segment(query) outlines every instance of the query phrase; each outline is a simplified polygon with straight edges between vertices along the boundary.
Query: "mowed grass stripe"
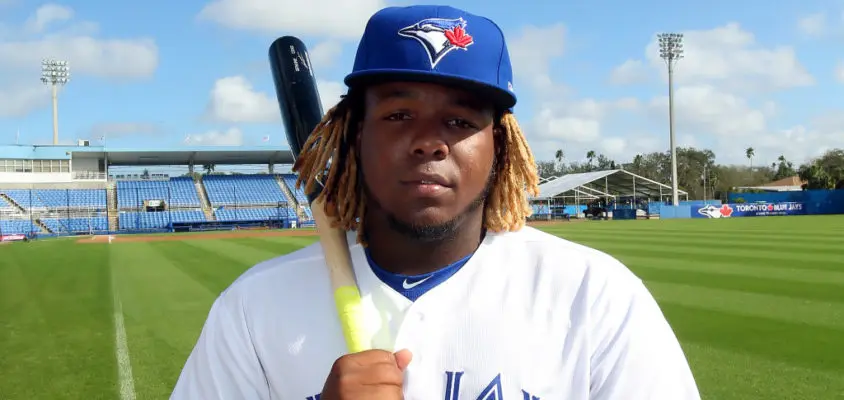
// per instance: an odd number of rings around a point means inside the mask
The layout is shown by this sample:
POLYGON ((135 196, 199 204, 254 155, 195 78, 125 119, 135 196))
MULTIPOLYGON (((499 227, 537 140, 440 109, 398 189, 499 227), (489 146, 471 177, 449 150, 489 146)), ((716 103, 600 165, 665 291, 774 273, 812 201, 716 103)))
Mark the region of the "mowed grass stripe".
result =
MULTIPOLYGON (((707 259, 697 260, 691 260, 676 256, 658 258, 637 256, 619 255, 619 259, 628 266, 632 265, 670 270, 703 272, 708 273, 735 276, 767 278, 806 283, 814 283, 840 285, 844 288, 844 271, 840 272, 836 271, 792 268, 777 266, 770 266, 764 263, 716 262, 707 259)), ((725 280, 731 277, 724 277, 725 280)))
POLYGON ((238 270, 243 271, 243 266, 251 267, 259 263, 276 257, 278 253, 254 247, 251 247, 238 243, 231 239, 223 240, 211 240, 193 241, 185 244, 194 248, 199 249, 207 253, 212 257, 220 257, 222 263, 229 259, 233 264, 238 265, 238 270))
POLYGON ((66 241, 11 245, 0 249, 0 263, 4 272, 0 281, 0 291, 4 292, 0 308, 0 399, 32 399, 36 398, 65 399, 116 397, 118 393, 112 314, 111 278, 105 249, 93 247, 79 252, 75 243, 66 241))
POLYGON ((231 254, 215 251, 210 251, 206 248, 194 246, 195 243, 206 243, 215 241, 199 240, 201 241, 186 241, 182 242, 174 241, 150 242, 151 248, 163 255, 175 266, 204 286, 214 295, 218 295, 249 267, 253 265, 256 258, 247 255, 231 254))
POLYGON ((815 400, 836 400, 844 398, 844 383, 839 372, 816 369, 775 360, 739 350, 717 348, 704 343, 683 342, 682 346, 689 361, 704 400, 739 399, 778 400, 810 399, 815 400))
POLYGON ((796 252, 819 251, 841 254, 844 243, 844 239, 833 237, 827 232, 814 236, 801 235, 797 236, 792 234, 775 238, 752 235, 731 234, 727 236, 723 234, 702 234, 693 232, 665 234, 653 232, 642 235, 621 234, 610 236, 604 233, 594 232, 578 232, 567 235, 569 240, 614 240, 645 245, 658 244, 692 243, 697 247, 718 248, 739 248, 767 250, 771 248, 788 249, 796 252))
POLYGON ((810 270, 819 270, 840 272, 844 270, 844 253, 840 256, 830 254, 796 253, 773 250, 769 251, 762 251, 754 250, 750 251, 734 249, 727 251, 722 251, 716 248, 699 248, 689 245, 676 245, 668 246, 663 244, 645 245, 613 241, 606 241, 572 240, 574 241, 603 251, 618 257, 623 255, 630 256, 661 258, 673 258, 687 260, 705 260, 718 263, 739 263, 767 265, 789 268, 802 268, 810 270))
POLYGON ((229 241, 252 248, 270 252, 277 256, 284 255, 305 247, 317 241, 317 238, 307 237, 256 237, 250 238, 227 239, 229 241))
MULTIPOLYGON (((104 245, 111 249, 111 258, 123 306, 125 324, 137 395, 137 399, 153 399, 168 398, 183 366, 198 337, 210 307, 219 293, 195 279, 194 275, 187 273, 178 265, 181 261, 171 259, 166 253, 159 251, 154 242, 104 245)), ((205 258, 209 268, 214 268, 214 256, 205 258)), ((181 242, 167 242, 174 247, 167 247, 177 252, 181 242)))
POLYGON ((810 284, 785 280, 755 277, 735 276, 726 276, 722 274, 710 273, 688 270, 663 269, 640 265, 630 265, 630 269, 639 277, 645 281, 684 284, 717 289, 733 290, 801 299, 840 303, 844 304, 844 285, 814 283, 810 284))
POLYGON ((659 305, 682 343, 696 343, 738 353, 749 353, 768 359, 819 370, 837 371, 844 374, 844 357, 841 357, 840 350, 844 344, 844 331, 835 329, 767 318, 756 317, 702 308, 704 305, 693 307, 666 302, 659 305))
POLYGON ((690 284, 678 284, 649 281, 645 284, 660 304, 669 303, 684 306, 703 308, 716 311, 789 322, 806 324, 808 330, 812 326, 817 326, 840 330, 844 333, 844 307, 839 303, 795 299, 774 295, 761 294, 735 290, 719 289, 698 286, 690 284))

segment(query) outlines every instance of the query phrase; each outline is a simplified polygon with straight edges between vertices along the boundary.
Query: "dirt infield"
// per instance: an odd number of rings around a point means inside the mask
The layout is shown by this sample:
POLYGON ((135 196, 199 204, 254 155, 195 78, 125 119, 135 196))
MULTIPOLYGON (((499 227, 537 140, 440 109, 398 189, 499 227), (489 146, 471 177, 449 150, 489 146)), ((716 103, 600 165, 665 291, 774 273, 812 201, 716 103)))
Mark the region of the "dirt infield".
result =
MULTIPOLYGON (((138 234, 97 235, 78 239, 76 243, 87 244, 120 243, 174 241, 221 239, 261 237, 302 237, 317 236, 316 230, 310 229, 289 229, 287 230, 252 230, 220 231, 197 233, 173 234, 150 234, 152 235, 138 234)), ((555 225, 569 222, 551 221, 532 221, 527 224, 533 226, 544 226, 555 225)))
POLYGON ((262 231, 254 230, 222 231, 203 233, 169 234, 148 235, 138 234, 114 235, 98 235, 79 239, 76 243, 89 244, 116 243, 149 242, 172 241, 199 240, 240 238, 261 237, 301 237, 316 236, 316 230, 291 230, 262 231))

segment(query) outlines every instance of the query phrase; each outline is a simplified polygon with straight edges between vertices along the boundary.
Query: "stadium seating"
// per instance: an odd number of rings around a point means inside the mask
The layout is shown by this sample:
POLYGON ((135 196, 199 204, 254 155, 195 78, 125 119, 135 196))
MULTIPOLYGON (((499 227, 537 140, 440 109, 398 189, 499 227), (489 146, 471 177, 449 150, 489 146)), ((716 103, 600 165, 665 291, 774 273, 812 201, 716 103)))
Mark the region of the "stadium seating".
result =
POLYGON ((295 220, 297 217, 295 210, 288 208, 241 208, 237 209, 231 208, 226 209, 218 209, 215 214, 217 221, 224 222, 251 222, 270 221, 295 220))
POLYGON ((188 210, 173 210, 164 212, 119 212, 119 229, 123 230, 144 229, 164 229, 169 227, 170 223, 179 223, 202 222, 206 221, 205 215, 202 211, 188 210))
POLYGON ((282 174, 281 176, 283 182, 286 186, 293 194, 295 199, 297 203, 302 204, 308 204, 308 200, 306 195, 303 189, 296 189, 296 182, 298 178, 295 174, 282 174))
POLYGON ((164 200, 169 206, 178 207, 200 207, 200 200, 192 177, 176 177, 169 180, 128 180, 118 181, 117 190, 118 205, 120 209, 131 208, 139 208, 144 205, 144 201, 151 200, 164 200))
POLYGON ((1 189, 0 193, 5 194, 19 205, 25 209, 36 208, 105 208, 107 203, 106 191, 101 189, 1 189))
POLYGON ((214 207, 236 205, 271 205, 287 201, 281 189, 273 175, 206 175, 203 179, 209 201, 214 207))
POLYGON ((38 198, 45 207, 52 208, 106 208, 107 202, 106 191, 102 189, 98 190, 90 189, 72 189, 68 190, 33 190, 33 196, 38 198))
POLYGON ((75 233, 98 232, 105 232, 109 230, 108 225, 108 221, 106 217, 93 217, 91 218, 79 217, 77 218, 43 218, 39 220, 53 233, 75 233))
POLYGON ((0 220, 0 234, 4 235, 17 234, 27 234, 33 232, 40 232, 40 228, 34 223, 28 219, 23 219, 17 220, 11 219, 13 220, 0 220))
POLYGON ((10 198, 21 207, 28 209, 34 207, 41 208, 46 207, 36 194, 37 191, 25 189, 2 189, 0 192, 4 194, 10 198))
POLYGON ((9 208, 13 206, 7 202, 4 198, 0 197, 0 208, 9 208))

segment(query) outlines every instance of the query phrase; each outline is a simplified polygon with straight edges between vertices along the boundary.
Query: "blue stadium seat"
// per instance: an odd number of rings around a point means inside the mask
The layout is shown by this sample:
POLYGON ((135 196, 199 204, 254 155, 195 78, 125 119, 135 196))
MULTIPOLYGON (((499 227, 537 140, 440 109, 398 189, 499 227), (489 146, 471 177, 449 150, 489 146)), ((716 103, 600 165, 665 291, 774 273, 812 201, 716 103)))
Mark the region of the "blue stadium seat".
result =
POLYGON ((164 229, 169 227, 170 223, 181 223, 202 222, 206 221, 205 215, 202 211, 192 210, 172 210, 161 212, 120 212, 118 219, 120 230, 153 229, 164 229))
POLYGON ((40 220, 51 232, 59 234, 64 233, 69 233, 106 232, 109 230, 107 217, 93 217, 89 218, 83 217, 76 217, 74 218, 41 218, 40 220))
POLYGON ((101 189, 0 189, 0 193, 5 194, 20 206, 26 209, 35 208, 50 208, 54 209, 75 208, 90 208, 105 209, 107 205, 107 197, 106 190, 101 189))
POLYGON ((250 222, 273 221, 294 220, 297 218, 295 210, 288 208, 226 208, 215 210, 216 221, 225 222, 250 222))
POLYGON ((207 175, 202 178, 210 202, 214 207, 237 205, 272 205, 287 201, 278 183, 273 175, 207 175))
POLYGON ((0 221, 0 234, 4 235, 17 234, 28 234, 32 232, 40 232, 40 228, 35 223, 28 219, 5 219, 0 221))
POLYGON ((129 208, 142 208, 146 200, 161 200, 173 207, 200 207, 200 200, 192 177, 176 177, 169 180, 144 180, 136 181, 128 180, 118 181, 117 188, 118 207, 122 209, 129 208))
POLYGON ((282 174, 281 176, 283 181, 286 186, 293 194, 296 201, 300 204, 308 204, 308 200, 306 195, 303 189, 296 189, 296 182, 298 178, 296 174, 282 174))

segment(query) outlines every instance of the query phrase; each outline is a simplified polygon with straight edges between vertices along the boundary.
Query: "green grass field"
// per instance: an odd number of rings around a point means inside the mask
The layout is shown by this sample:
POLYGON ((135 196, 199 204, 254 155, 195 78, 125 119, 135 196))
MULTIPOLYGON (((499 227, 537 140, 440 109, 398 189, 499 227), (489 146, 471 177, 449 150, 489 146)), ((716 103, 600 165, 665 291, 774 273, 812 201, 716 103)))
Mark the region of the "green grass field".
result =
MULTIPOLYGON (((629 221, 571 223, 542 228, 563 237, 603 250, 619 258, 646 281, 681 340, 705 399, 844 399, 844 216, 818 217, 778 217, 701 220, 629 221)), ((116 304, 121 306, 137 399, 166 399, 197 337, 212 302, 218 294, 251 265, 314 242, 314 237, 243 238, 135 243, 79 244, 72 238, 0 246, 0 399, 116 399, 120 393, 115 333, 116 304)))

